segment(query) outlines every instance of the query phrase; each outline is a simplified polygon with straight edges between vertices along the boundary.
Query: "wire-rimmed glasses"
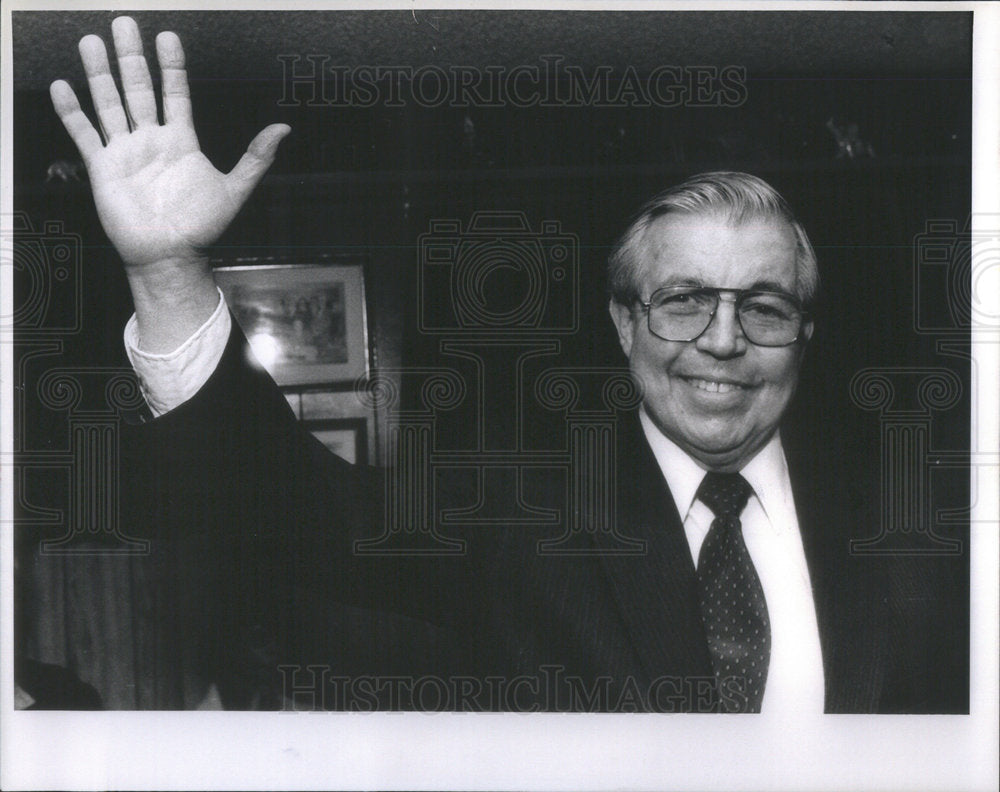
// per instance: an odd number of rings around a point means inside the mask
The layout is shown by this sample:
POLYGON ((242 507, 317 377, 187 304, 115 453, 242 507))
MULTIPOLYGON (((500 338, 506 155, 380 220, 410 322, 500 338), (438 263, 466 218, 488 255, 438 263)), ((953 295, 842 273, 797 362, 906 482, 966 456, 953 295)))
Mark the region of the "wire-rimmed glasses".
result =
POLYGON ((685 285, 665 287, 654 292, 648 302, 640 303, 647 314, 650 333, 664 340, 686 342, 696 340, 708 329, 716 313, 723 294, 735 296, 725 301, 734 302, 739 323, 747 340, 755 345, 769 347, 787 346, 797 341, 808 317, 797 298, 790 294, 770 291, 726 289, 685 285))

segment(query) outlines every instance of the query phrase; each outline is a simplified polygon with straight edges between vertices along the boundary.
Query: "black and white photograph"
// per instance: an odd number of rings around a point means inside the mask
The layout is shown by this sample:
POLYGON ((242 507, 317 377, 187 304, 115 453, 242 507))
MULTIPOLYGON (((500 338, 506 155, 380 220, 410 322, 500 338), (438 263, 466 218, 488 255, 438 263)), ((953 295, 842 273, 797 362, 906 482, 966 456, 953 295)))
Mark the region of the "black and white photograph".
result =
POLYGON ((6 788, 996 789, 998 693, 998 387, 1000 14, 995 3, 613 4, 319 4, 289 6, 46 5, 21 1, 5 8, 2 292, 3 569, 2 787, 6 788))

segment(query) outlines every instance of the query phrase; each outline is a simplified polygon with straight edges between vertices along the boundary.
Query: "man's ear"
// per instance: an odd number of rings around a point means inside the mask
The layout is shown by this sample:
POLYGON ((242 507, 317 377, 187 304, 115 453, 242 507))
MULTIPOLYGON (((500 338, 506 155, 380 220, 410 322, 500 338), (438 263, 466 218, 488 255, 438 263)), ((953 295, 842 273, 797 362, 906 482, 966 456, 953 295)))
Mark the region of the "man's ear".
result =
POLYGON ((634 338, 635 326, 635 318, 633 312, 629 307, 618 302, 612 298, 609 303, 609 312, 617 330, 620 344, 625 355, 629 357, 634 338))
POLYGON ((810 341, 814 330, 814 324, 811 319, 804 323, 801 329, 801 339, 803 343, 803 346, 810 341))
POLYGON ((799 365, 804 360, 806 349, 814 331, 814 324, 811 319, 803 324, 800 333, 799 339, 797 343, 799 358, 799 365))

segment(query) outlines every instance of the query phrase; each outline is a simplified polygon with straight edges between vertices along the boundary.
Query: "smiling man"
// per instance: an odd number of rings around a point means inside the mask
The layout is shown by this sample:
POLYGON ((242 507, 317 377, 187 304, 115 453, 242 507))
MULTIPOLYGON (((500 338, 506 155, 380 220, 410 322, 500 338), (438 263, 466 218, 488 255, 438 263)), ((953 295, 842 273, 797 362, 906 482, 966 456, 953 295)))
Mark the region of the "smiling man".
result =
POLYGON ((771 439, 795 389, 799 366, 813 327, 802 306, 813 300, 818 282, 815 257, 804 233, 791 217, 781 198, 762 181, 746 174, 720 173, 702 175, 654 199, 626 234, 611 262, 612 300, 610 310, 631 367, 646 389, 645 414, 656 427, 707 470, 738 471, 771 439), (687 197, 703 198, 705 205, 701 212, 675 208, 687 197), (723 196, 740 204, 729 206, 712 204, 723 196))
POLYGON ((745 708, 759 712, 765 700, 770 707, 823 708, 823 670, 807 565, 803 553, 787 469, 777 426, 795 393, 800 365, 813 328, 806 306, 815 298, 819 276, 812 247, 784 200, 765 182, 747 174, 722 172, 698 175, 648 201, 619 242, 609 261, 610 310, 622 348, 645 394, 639 420, 678 510, 697 573, 698 596, 715 674, 721 686, 746 695, 745 708))

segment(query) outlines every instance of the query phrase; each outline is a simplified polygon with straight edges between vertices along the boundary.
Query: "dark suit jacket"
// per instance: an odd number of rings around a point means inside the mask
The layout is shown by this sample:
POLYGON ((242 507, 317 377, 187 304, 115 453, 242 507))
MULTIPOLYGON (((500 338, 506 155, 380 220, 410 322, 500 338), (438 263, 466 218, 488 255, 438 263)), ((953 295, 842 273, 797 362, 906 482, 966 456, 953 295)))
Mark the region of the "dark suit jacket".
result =
MULTIPOLYGON (((245 342, 236 329, 214 376, 191 401, 155 421, 131 428, 123 436, 127 528, 149 535, 168 577, 189 593, 179 605, 182 639, 197 637, 208 672, 219 681, 230 705, 239 706, 283 664, 324 664, 335 677, 431 676, 444 680, 444 709, 485 709, 710 711, 720 707, 697 601, 695 573, 678 513, 633 412, 620 415, 617 427, 617 528, 620 538, 601 531, 574 537, 577 554, 540 553, 539 540, 559 535, 560 528, 493 527, 455 533, 467 541, 467 552, 457 557, 362 557, 353 552, 353 541, 381 534, 383 483, 371 470, 352 467, 331 455, 298 425, 272 380, 247 361, 245 342), (620 536, 640 543, 641 551, 621 555, 620 536)), ((860 467, 834 446, 818 455, 815 435, 803 453, 785 442, 817 611, 829 712, 965 712, 968 708, 967 600, 955 593, 961 562, 937 557, 852 555, 848 541, 873 535, 878 502, 844 471, 860 467)), ((416 705, 380 696, 378 706, 408 708, 416 705)), ((543 499, 559 490, 541 484, 535 494, 543 499)), ((352 707, 342 700, 325 700, 316 706, 352 707)))

